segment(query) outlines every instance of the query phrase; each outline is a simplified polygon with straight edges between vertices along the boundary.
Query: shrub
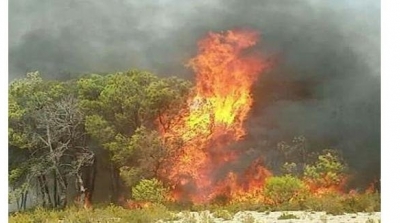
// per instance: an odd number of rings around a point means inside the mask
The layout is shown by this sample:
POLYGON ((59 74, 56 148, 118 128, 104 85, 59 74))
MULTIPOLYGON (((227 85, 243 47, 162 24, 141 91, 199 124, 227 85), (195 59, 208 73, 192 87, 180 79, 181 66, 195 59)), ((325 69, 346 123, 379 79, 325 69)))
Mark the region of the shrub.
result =
POLYGON ((283 213, 282 215, 278 217, 278 220, 291 219, 299 219, 296 215, 289 213, 283 213))
POLYGON ((305 184, 299 179, 295 177, 288 175, 284 176, 276 177, 272 177, 266 180, 264 188, 264 192, 265 196, 269 199, 275 204, 281 204, 293 200, 297 195, 305 193, 307 188, 305 184))
POLYGON ((190 223, 197 223, 197 221, 196 217, 194 213, 190 213, 189 211, 184 211, 183 214, 183 222, 190 223))
POLYGON ((328 152, 318 156, 318 160, 312 165, 306 165, 304 172, 304 178, 315 186, 318 187, 323 187, 327 188, 332 186, 339 185, 345 177, 345 172, 347 168, 345 163, 343 163, 340 157, 336 154, 332 152, 328 152))
POLYGON ((217 210, 213 213, 214 217, 219 218, 221 218, 225 220, 232 220, 233 218, 233 216, 229 211, 225 210, 217 210))
POLYGON ((155 222, 161 219, 167 220, 177 218, 172 213, 167 210, 165 206, 159 205, 154 205, 146 209, 136 210, 128 210, 118 206, 111 205, 107 207, 91 211, 73 208, 68 208, 62 211, 50 210, 46 210, 42 208, 39 208, 35 210, 13 214, 9 216, 9 222, 22 223, 58 222, 69 223, 80 222, 84 223, 89 222, 135 222, 140 223, 155 222))
POLYGON ((142 179, 137 185, 132 188, 132 198, 137 201, 147 201, 157 203, 161 203, 165 201, 166 201, 168 189, 165 187, 163 185, 160 181, 156 179, 152 179, 148 180, 146 179, 142 179))
POLYGON ((215 221, 208 211, 204 211, 206 212, 201 212, 200 215, 200 223, 215 223, 215 221))
POLYGON ((347 212, 371 212, 380 211, 380 194, 378 193, 367 193, 363 194, 357 194, 348 196, 344 201, 344 203, 347 212))
POLYGON ((310 209, 314 211, 325 211, 329 214, 336 215, 342 214, 347 211, 344 204, 343 206, 343 202, 345 198, 344 196, 338 193, 330 192, 332 193, 327 193, 320 196, 314 196, 314 195, 307 198, 304 202, 306 209, 310 209))
POLYGON ((249 213, 248 213, 243 217, 242 222, 245 223, 255 223, 255 218, 249 213))

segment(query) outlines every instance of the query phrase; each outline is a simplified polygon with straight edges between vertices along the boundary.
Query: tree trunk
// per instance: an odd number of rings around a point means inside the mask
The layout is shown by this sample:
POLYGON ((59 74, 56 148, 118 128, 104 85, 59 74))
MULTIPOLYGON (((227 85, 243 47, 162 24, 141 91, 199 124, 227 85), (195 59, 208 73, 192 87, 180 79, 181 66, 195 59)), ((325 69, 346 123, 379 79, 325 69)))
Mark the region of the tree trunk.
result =
POLYGON ((80 173, 79 172, 76 176, 75 186, 76 188, 76 193, 77 191, 75 198, 75 202, 78 207, 82 207, 83 205, 84 196, 85 190, 84 184, 80 173))
POLYGON ((42 177, 43 187, 44 187, 44 191, 46 195, 49 206, 54 207, 55 207, 55 203, 54 206, 51 199, 51 197, 49 189, 45 175, 40 176, 42 177))
POLYGON ((28 193, 28 189, 27 192, 26 190, 23 197, 22 204, 21 205, 24 211, 26 210, 26 205, 28 193))
POLYGON ((111 164, 111 169, 110 167, 111 175, 112 185, 111 183, 112 189, 111 202, 115 204, 117 204, 119 200, 119 188, 120 190, 119 183, 119 179, 118 170, 113 166, 115 165, 111 164))
POLYGON ((95 182, 97 170, 97 166, 96 157, 94 157, 93 164, 87 168, 85 180, 85 194, 84 207, 87 208, 87 209, 92 207, 92 198, 95 186, 95 182))
POLYGON ((59 184, 59 206, 57 207, 64 208, 65 208, 67 204, 67 181, 66 177, 61 175, 59 172, 60 171, 56 171, 57 180, 59 184))
POLYGON ((42 207, 45 207, 45 202, 46 204, 44 189, 43 183, 40 176, 38 178, 39 185, 39 189, 41 196, 42 203, 42 207))
POLYGON ((21 210, 20 199, 18 195, 16 198, 17 208, 17 210, 20 211, 21 210))
POLYGON ((57 172, 53 171, 53 193, 54 207, 60 206, 59 205, 59 200, 57 186, 57 180, 56 173, 57 172))

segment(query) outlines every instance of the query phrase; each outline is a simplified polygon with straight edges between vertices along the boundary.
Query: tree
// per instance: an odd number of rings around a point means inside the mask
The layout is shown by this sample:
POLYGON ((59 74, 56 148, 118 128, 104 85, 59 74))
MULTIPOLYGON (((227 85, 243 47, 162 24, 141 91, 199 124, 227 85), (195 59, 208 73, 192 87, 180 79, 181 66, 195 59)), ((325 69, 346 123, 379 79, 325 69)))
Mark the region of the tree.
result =
POLYGON ((121 151, 115 152, 114 160, 121 165, 120 173, 124 181, 129 188, 142 179, 151 179, 160 176, 161 166, 167 157, 167 151, 166 146, 162 141, 157 131, 147 129, 143 126, 138 128, 132 136, 129 142, 129 145, 123 148, 109 148, 112 149, 118 149, 121 151), (129 159, 133 165, 127 165, 129 159))
POLYGON ((79 173, 82 167, 88 165, 92 165, 94 154, 86 146, 84 126, 84 115, 80 110, 70 82, 43 81, 38 73, 29 73, 25 79, 15 81, 10 85, 9 92, 9 142, 10 146, 14 151, 21 150, 24 152, 26 161, 23 167, 12 168, 10 170, 13 182, 21 182, 22 175, 26 191, 35 179, 39 185, 43 200, 43 205, 47 205, 55 207, 66 207, 66 193, 68 185, 68 177, 74 177, 79 178, 79 173), (51 199, 49 187, 49 178, 53 178, 53 198, 51 199), (24 174, 15 174, 21 172, 22 168, 24 174))
MULTIPOLYGON (((23 203, 28 191, 37 184, 43 206, 62 207, 66 205, 66 195, 69 179, 75 179, 78 198, 90 201, 94 186, 96 157, 94 151, 99 145, 99 152, 107 151, 113 185, 114 195, 121 191, 122 182, 120 176, 124 178, 126 185, 130 187, 143 179, 158 177, 160 168, 172 149, 160 136, 160 132, 167 129, 178 110, 185 106, 187 96, 190 92, 190 83, 177 78, 160 78, 150 73, 138 70, 106 75, 89 75, 74 81, 48 81, 41 78, 38 72, 28 74, 26 78, 11 82, 9 91, 9 153, 24 165, 11 161, 9 175, 11 186, 23 203)), ((118 196, 114 196, 114 201, 118 201, 118 196)))
POLYGON ((309 159, 309 156, 306 145, 306 139, 302 136, 297 136, 299 137, 294 137, 291 143, 283 142, 279 142, 277 146, 277 150, 280 154, 280 159, 279 159, 281 166, 281 170, 283 173, 287 173, 295 175, 300 175, 303 171, 306 164, 309 159))
POLYGON ((18 191, 19 188, 23 193, 27 193, 29 188, 37 180, 42 194, 43 204, 52 205, 48 188, 47 181, 43 182, 45 173, 48 169, 49 165, 41 152, 42 152, 40 143, 35 136, 36 132, 37 120, 35 116, 39 110, 56 99, 59 88, 54 83, 47 87, 37 71, 33 73, 28 73, 26 78, 12 82, 9 88, 9 148, 12 161, 15 156, 13 154, 24 155, 19 157, 24 165, 14 165, 10 162, 10 182, 12 187, 18 191), (52 98, 48 93, 48 90, 53 92, 52 98), (47 201, 43 199, 47 196, 47 201))
MULTIPOLYGON (((175 78, 159 78, 148 72, 135 70, 122 73, 111 74, 106 76, 93 75, 78 80, 79 97, 82 110, 86 113, 85 129, 103 148, 109 151, 112 167, 113 190, 117 193, 121 190, 120 175, 124 178, 125 184, 129 187, 136 183, 141 179, 155 177, 161 161, 166 154, 166 148, 158 134, 157 127, 167 128, 172 118, 172 112, 181 108, 185 103, 187 94, 189 94, 190 86, 188 82, 175 78)), ((117 194, 114 194, 114 201, 117 200, 117 194)))

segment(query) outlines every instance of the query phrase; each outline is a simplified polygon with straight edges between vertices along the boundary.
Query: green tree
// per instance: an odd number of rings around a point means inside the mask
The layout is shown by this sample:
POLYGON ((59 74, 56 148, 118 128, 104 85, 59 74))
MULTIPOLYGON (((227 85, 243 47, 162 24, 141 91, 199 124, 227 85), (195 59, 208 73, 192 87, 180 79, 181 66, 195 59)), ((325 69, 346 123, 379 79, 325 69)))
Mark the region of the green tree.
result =
POLYGON ((158 134, 157 128, 167 129, 176 112, 184 106, 190 90, 189 82, 174 78, 160 78, 148 72, 135 70, 122 73, 110 74, 105 76, 93 75, 78 80, 78 84, 80 104, 86 114, 85 129, 103 148, 109 151, 112 167, 117 174, 112 176, 116 191, 120 191, 119 178, 121 175, 126 185, 130 187, 141 179, 155 177, 163 159, 169 152, 165 144, 158 134))
POLYGON ((38 183, 42 195, 43 205, 64 207, 66 204, 66 196, 68 177, 76 177, 81 167, 91 164, 93 154, 85 145, 84 116, 78 107, 77 100, 75 96, 75 89, 72 82, 44 81, 37 72, 33 73, 29 73, 26 78, 14 81, 9 88, 9 150, 12 150, 12 154, 24 154, 24 165, 10 165, 10 176, 11 186, 15 188, 19 186, 24 189, 25 194, 31 184, 38 183), (49 178, 53 179, 53 197, 50 196, 49 183, 49 178))

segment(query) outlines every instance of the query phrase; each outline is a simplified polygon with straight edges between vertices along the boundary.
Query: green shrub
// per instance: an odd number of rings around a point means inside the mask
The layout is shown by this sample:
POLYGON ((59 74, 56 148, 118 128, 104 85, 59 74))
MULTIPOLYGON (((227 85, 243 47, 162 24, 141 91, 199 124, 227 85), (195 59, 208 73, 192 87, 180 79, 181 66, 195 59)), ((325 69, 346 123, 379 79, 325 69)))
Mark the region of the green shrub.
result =
POLYGON ((168 189, 167 188, 163 186, 162 182, 156 179, 152 179, 148 180, 146 179, 142 179, 137 185, 132 188, 132 198, 137 201, 147 201, 157 203, 161 203, 165 201, 167 196, 168 189))
POLYGON ((314 164, 310 165, 306 165, 304 172, 304 177, 307 181, 312 182, 315 186, 322 187, 329 187, 335 185, 339 185, 345 176, 345 171, 347 170, 347 166, 341 159, 338 154, 329 151, 324 154, 319 155, 317 160, 314 164))
POLYGON ((264 188, 264 192, 265 196, 276 204, 276 205, 291 201, 293 199, 297 196, 306 192, 306 185, 299 179, 295 177, 288 175, 283 176, 273 177, 266 179, 264 188))
POLYGON ((347 212, 371 212, 380 211, 380 194, 378 193, 373 193, 371 194, 368 193, 364 194, 359 194, 348 196, 343 202, 345 206, 347 212))
POLYGON ((159 205, 154 205, 148 208, 139 210, 128 210, 118 206, 111 205, 107 207, 95 209, 92 211, 74 208, 68 208, 62 211, 52 210, 47 210, 40 208, 30 211, 13 214, 9 216, 9 222, 22 223, 30 223, 55 222, 72 223, 79 222, 83 223, 100 222, 135 222, 140 223, 155 222, 161 219, 169 220, 170 219, 175 219, 176 217, 173 213, 169 212, 165 206, 159 205))
POLYGON ((278 217, 278 220, 291 219, 299 219, 296 215, 289 213, 283 213, 282 215, 278 217))
POLYGON ((344 199, 345 199, 343 195, 336 193, 329 193, 319 196, 315 196, 313 195, 308 197, 304 202, 306 209, 316 211, 325 211, 329 214, 336 215, 342 214, 347 211, 346 210, 344 205, 343 204, 344 199))

